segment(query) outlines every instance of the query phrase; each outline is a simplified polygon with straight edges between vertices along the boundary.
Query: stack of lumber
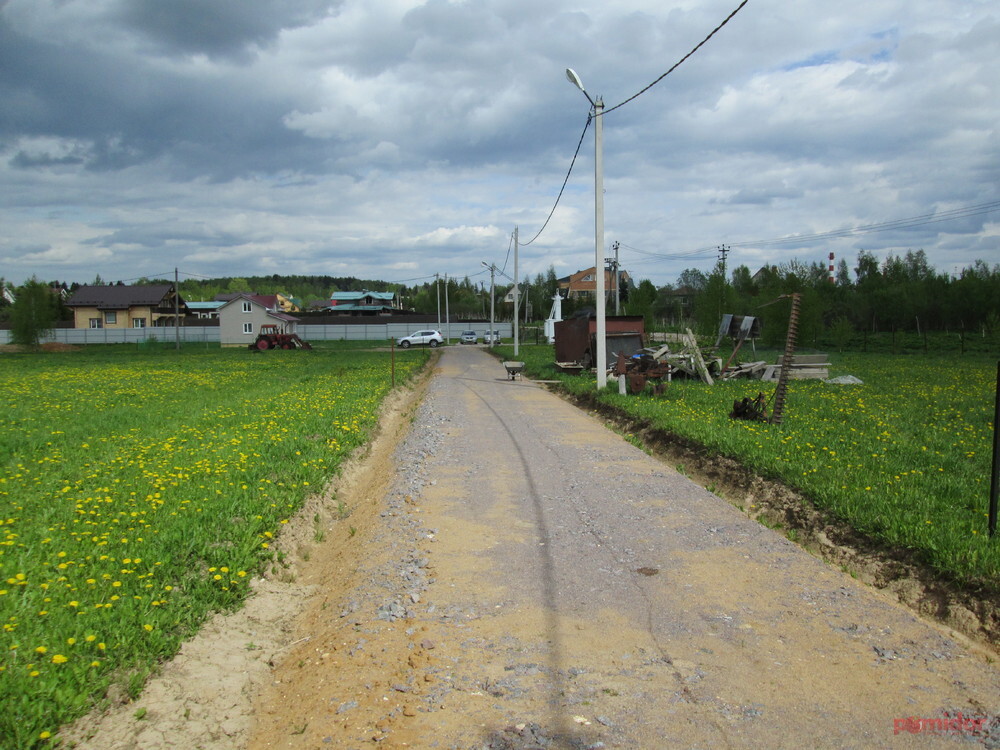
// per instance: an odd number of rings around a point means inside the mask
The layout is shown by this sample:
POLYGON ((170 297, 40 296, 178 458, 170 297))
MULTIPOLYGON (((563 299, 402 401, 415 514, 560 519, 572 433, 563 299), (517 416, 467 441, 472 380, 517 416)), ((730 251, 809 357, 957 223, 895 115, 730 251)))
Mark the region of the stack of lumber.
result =
MULTIPOLYGON (((829 363, 827 354, 812 354, 808 355, 793 355, 788 376, 790 380, 809 379, 821 379, 825 380, 829 378, 829 363)), ((761 377, 762 381, 777 381, 781 372, 782 364, 767 365, 761 377)))

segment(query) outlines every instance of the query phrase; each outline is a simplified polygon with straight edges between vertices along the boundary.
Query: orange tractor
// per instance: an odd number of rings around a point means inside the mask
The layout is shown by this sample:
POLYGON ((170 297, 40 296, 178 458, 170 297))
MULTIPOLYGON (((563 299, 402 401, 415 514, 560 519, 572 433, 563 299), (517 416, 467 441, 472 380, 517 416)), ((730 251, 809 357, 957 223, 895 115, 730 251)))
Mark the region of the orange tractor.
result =
POLYGON ((260 330, 255 342, 248 345, 249 350, 264 351, 270 349, 312 349, 311 345, 303 340, 295 333, 280 333, 277 325, 269 324, 260 325, 260 330))

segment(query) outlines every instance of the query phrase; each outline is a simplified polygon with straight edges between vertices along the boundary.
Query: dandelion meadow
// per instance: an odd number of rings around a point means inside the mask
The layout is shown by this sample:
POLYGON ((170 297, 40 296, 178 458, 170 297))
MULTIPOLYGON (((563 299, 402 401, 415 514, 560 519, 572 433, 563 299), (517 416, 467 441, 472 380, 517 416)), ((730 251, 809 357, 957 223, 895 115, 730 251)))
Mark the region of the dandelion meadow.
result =
MULTIPOLYGON (((0 355, 3 417, 0 421, 0 625, 0 745, 14 749, 47 745, 60 725, 87 711, 116 682, 135 696, 155 663, 172 655, 210 613, 237 605, 247 593, 250 577, 273 555, 272 540, 310 494, 320 491, 350 452, 369 438, 380 403, 392 387, 388 352, 322 350, 260 353, 232 350, 132 353, 98 351, 0 355)), ((405 380, 426 361, 426 352, 409 352, 395 359, 397 383, 405 380)))
MULTIPOLYGON (((620 396, 613 381, 599 399, 650 425, 693 440, 744 465, 763 476, 784 482, 859 531, 890 545, 914 551, 944 578, 1000 591, 1000 538, 987 538, 997 359, 935 355, 831 354, 831 377, 850 374, 862 379, 863 385, 835 385, 816 380, 790 381, 782 425, 729 419, 733 401, 762 392, 770 398, 775 384, 748 380, 723 381, 709 387, 698 381, 675 380, 663 395, 620 396)), ((594 379, 554 374, 551 347, 526 347, 519 359, 526 359, 536 375, 561 379, 571 391, 593 393, 594 379)))

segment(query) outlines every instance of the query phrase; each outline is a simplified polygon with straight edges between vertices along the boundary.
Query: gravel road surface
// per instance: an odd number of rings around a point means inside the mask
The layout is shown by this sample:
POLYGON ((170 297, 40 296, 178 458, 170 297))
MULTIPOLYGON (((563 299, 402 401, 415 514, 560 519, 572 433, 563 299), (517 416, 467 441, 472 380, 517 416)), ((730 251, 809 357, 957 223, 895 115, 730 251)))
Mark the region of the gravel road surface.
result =
POLYGON ((926 621, 812 556, 606 428, 601 422, 527 380, 509 381, 501 364, 478 347, 447 347, 389 467, 394 472, 373 502, 379 518, 352 536, 360 554, 311 581, 320 588, 255 706, 250 747, 582 748, 857 747, 1000 746, 1000 677, 995 656, 926 621))

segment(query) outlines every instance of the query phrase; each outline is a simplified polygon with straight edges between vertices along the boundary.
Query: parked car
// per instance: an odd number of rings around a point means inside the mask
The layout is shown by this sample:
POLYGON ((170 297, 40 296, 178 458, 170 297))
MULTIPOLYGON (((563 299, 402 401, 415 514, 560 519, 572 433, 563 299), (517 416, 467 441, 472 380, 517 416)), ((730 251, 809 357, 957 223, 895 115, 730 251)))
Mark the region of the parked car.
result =
POLYGON ((499 331, 495 330, 491 332, 489 331, 484 332, 484 341, 487 345, 498 344, 502 343, 499 331))
POLYGON ((460 340, 462 344, 476 344, 478 341, 478 336, 475 331, 471 330, 461 332, 460 340))
POLYGON ((396 344, 402 348, 408 348, 413 345, 428 345, 431 347, 436 347, 444 343, 444 338, 440 332, 436 330, 422 330, 397 339, 396 344))

